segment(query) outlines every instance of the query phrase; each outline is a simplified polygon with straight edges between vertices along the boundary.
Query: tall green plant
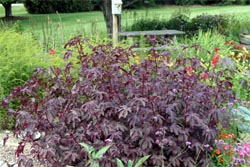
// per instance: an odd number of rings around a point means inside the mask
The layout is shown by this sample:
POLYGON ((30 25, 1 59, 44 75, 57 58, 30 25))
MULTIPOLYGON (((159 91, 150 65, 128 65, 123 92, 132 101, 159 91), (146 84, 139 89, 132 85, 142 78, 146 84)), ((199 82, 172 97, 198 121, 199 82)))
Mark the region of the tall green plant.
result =
MULTIPOLYGON (((1 30, 0 33, 0 97, 1 99, 8 94, 9 94, 12 89, 17 86, 21 85, 30 78, 31 73, 34 71, 35 67, 48 67, 51 62, 52 57, 47 56, 41 52, 41 49, 37 41, 33 39, 32 35, 28 33, 19 33, 12 29, 7 30, 1 30)), ((0 107, 0 128, 9 128, 9 120, 7 117, 7 112, 0 107)))
POLYGON ((52 18, 48 16, 43 19, 41 25, 42 28, 40 33, 37 29, 39 28, 40 24, 37 24, 36 20, 32 17, 30 19, 32 30, 33 35, 36 37, 44 51, 48 51, 52 48, 56 48, 58 52, 63 50, 63 46, 66 40, 66 36, 72 36, 70 37, 79 36, 86 36, 89 38, 95 37, 98 38, 104 37, 103 32, 98 26, 98 20, 92 20, 89 28, 87 28, 86 23, 86 21, 79 19, 75 20, 75 24, 78 25, 72 29, 70 29, 66 28, 60 14, 58 12, 57 14, 57 18, 52 18))
MULTIPOLYGON (((146 160, 147 162, 147 160, 150 156, 151 155, 146 155, 148 156, 145 156, 141 158, 136 162, 135 162, 131 160, 128 161, 127 166, 128 167, 138 167, 142 166, 142 165, 146 160)), ((117 160, 117 166, 120 167, 125 167, 124 163, 119 159, 115 159, 117 160)))
POLYGON ((248 17, 244 17, 238 18, 240 17, 233 17, 233 16, 229 18, 229 22, 227 27, 226 30, 226 34, 228 39, 230 40, 239 41, 240 39, 240 35, 242 31, 248 31, 246 32, 250 33, 250 22, 248 17))
POLYGON ((227 47, 229 46, 225 44, 226 38, 225 36, 221 35, 218 31, 214 30, 215 31, 209 30, 206 32, 204 32, 200 30, 197 35, 193 36, 192 38, 186 39, 183 42, 189 45, 193 45, 195 44, 199 45, 202 49, 198 49, 197 51, 192 53, 192 50, 189 50, 189 54, 190 56, 199 55, 197 56, 207 62, 209 62, 211 61, 211 57, 214 56, 213 51, 216 48, 220 49, 219 50, 219 54, 223 56, 227 56, 228 52, 229 54, 230 47, 227 47))
POLYGON ((61 20, 61 18, 59 14, 58 13, 58 17, 59 21, 57 22, 54 21, 48 16, 46 20, 43 22, 42 27, 42 38, 43 36, 41 43, 42 47, 47 51, 51 48, 57 48, 63 44, 65 39, 64 38, 64 26, 61 20))
MULTIPOLYGON (((85 165, 87 166, 94 167, 99 167, 98 159, 99 161, 102 157, 108 150, 111 146, 112 145, 108 145, 103 147, 98 150, 92 146, 89 145, 83 142, 80 143, 80 144, 84 149, 87 152, 88 156, 89 159, 85 165)), ((149 155, 141 158, 136 162, 134 164, 134 161, 130 160, 128 162, 127 167, 139 167, 151 156, 149 155)), ((119 159, 117 157, 116 161, 117 163, 117 167, 125 167, 124 163, 119 159)), ((66 166, 69 167, 74 167, 72 166, 66 166)))
POLYGON ((99 167, 99 165, 98 160, 102 158, 103 154, 105 154, 108 150, 110 147, 110 145, 105 146, 98 150, 97 151, 94 147, 90 146, 87 144, 83 142, 79 144, 84 148, 84 149, 87 153, 89 158, 88 163, 87 161, 86 166, 90 166, 89 165, 92 167, 99 167))

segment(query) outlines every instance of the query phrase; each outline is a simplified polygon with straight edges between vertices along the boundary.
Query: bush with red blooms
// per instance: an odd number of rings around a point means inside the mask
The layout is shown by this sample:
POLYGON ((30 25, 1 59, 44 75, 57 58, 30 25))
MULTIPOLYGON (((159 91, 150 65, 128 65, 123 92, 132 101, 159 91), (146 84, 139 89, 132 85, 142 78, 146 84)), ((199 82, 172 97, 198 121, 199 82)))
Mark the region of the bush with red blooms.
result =
POLYGON ((243 59, 247 60, 249 59, 248 52, 248 51, 244 45, 237 44, 236 42, 230 41, 226 41, 226 43, 224 43, 232 48, 230 49, 231 51, 229 56, 234 59, 243 59))
POLYGON ((77 53, 78 63, 68 62, 64 69, 51 67, 50 69, 37 69, 33 76, 24 85, 15 88, 9 96, 3 100, 3 106, 9 108, 9 112, 15 116, 16 120, 15 135, 23 135, 23 140, 17 152, 19 156, 19 164, 28 167, 32 166, 33 162, 21 153, 27 141, 32 144, 31 154, 41 162, 54 167, 60 167, 68 165, 79 166, 84 166, 88 160, 88 156, 79 143, 83 142, 98 149, 108 145, 112 145, 99 161, 100 166, 116 166, 115 158, 118 158, 126 163, 130 159, 134 160, 145 155, 151 155, 150 159, 144 164, 148 166, 195 166, 193 165, 204 166, 208 164, 210 160, 207 153, 209 151, 204 145, 212 145, 219 132, 216 125, 220 122, 228 122, 227 112, 223 108, 223 104, 229 102, 234 99, 231 87, 230 77, 221 77, 229 71, 218 70, 209 73, 209 82, 214 84, 207 84, 207 75, 198 58, 183 58, 180 54, 173 66, 168 66, 165 62, 172 59, 169 51, 157 52, 153 48, 150 54, 155 59, 143 60, 137 64, 131 64, 130 59, 134 54, 130 48, 124 49, 120 47, 113 48, 111 44, 101 44, 93 47, 87 40, 76 37, 69 41, 65 46, 68 50, 63 58, 67 59, 77 53), (21 105, 15 109, 7 106, 13 101, 17 102, 21 105), (33 136, 38 132, 43 136, 38 140, 34 140, 33 136), (91 53, 85 53, 82 48, 87 47, 91 49, 91 53))

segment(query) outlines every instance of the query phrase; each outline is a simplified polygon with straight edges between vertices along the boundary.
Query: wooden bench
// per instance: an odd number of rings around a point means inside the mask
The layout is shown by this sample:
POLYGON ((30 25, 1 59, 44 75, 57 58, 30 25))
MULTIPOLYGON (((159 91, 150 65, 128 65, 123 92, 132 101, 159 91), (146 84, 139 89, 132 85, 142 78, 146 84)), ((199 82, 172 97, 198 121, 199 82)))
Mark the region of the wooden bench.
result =
MULTIPOLYGON (((123 32, 119 32, 118 35, 124 39, 124 38, 129 40, 129 42, 131 45, 134 44, 134 40, 133 39, 134 37, 151 36, 156 36, 169 37, 173 39, 174 40, 176 40, 176 36, 179 35, 184 35, 185 33, 185 32, 177 30, 153 30, 149 31, 131 31, 123 32)), ((139 48, 136 48, 133 50, 150 50, 150 48, 140 48, 142 46, 139 46, 139 48)), ((166 47, 159 47, 160 49, 166 47)))
POLYGON ((181 35, 185 34, 185 32, 177 30, 152 30, 150 31, 133 31, 123 32, 119 32, 119 36, 126 37, 131 37, 142 36, 142 35, 146 36, 150 35, 161 36, 172 36, 181 35))

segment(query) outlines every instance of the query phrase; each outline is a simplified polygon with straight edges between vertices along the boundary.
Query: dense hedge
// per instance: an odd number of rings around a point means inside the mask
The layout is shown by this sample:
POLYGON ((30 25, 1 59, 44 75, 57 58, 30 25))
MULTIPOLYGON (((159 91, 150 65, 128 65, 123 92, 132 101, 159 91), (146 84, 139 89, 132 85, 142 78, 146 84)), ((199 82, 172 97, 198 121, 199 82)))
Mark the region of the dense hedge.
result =
POLYGON ((227 17, 223 15, 214 15, 202 14, 197 16, 193 18, 192 19, 187 16, 183 14, 177 14, 167 20, 154 18, 155 19, 140 19, 138 20, 133 24, 129 28, 129 30, 136 31, 153 30, 174 29, 185 31, 187 35, 192 35, 196 34, 199 30, 206 32, 206 31, 215 29, 219 31, 219 32, 223 34, 226 30, 229 23, 229 17, 227 17))
POLYGON ((93 10, 94 6, 92 2, 92 0, 25 0, 24 3, 25 6, 28 12, 33 14, 42 13, 40 14, 51 13, 56 13, 54 12, 64 13, 77 12, 88 11, 93 10))

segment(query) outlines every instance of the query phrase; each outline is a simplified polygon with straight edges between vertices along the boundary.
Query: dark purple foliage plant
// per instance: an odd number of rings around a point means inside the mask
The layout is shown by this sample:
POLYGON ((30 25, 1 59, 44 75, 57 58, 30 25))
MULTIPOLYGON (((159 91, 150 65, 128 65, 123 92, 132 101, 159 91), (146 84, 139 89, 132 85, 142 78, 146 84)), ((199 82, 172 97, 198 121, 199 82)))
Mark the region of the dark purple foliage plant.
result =
POLYGON ((23 135, 23 140, 18 147, 19 165, 27 167, 33 166, 32 160, 22 154, 23 148, 28 141, 32 144, 31 155, 37 158, 43 164, 54 167, 62 167, 69 165, 80 167, 85 166, 88 159, 88 155, 79 143, 83 142, 97 149, 112 145, 99 161, 100 166, 107 167, 116 167, 116 157, 125 163, 129 160, 134 160, 147 155, 151 155, 144 165, 149 167, 156 166, 204 166, 210 163, 208 153, 218 133, 217 124, 221 122, 225 122, 229 119, 223 105, 233 99, 231 78, 222 76, 228 72, 221 70, 207 71, 201 66, 199 58, 185 58, 180 54, 170 67, 171 55, 169 51, 156 52, 153 47, 150 53, 152 59, 146 59, 137 64, 132 64, 130 60, 134 55, 130 48, 113 47, 109 44, 91 45, 88 40, 77 37, 69 41, 64 47, 68 49, 64 57, 67 62, 64 68, 37 69, 33 76, 24 85, 15 88, 9 96, 3 100, 3 104, 16 119, 15 135, 23 135), (7 106, 13 101, 20 103, 19 108, 13 109, 7 106), (78 63, 73 63, 67 59, 72 56, 77 57, 78 63), (42 134, 40 140, 34 140, 34 135, 38 132, 42 134), (92 52, 84 53, 84 47, 88 47, 92 52), (207 72, 206 78, 202 77, 204 72, 207 72))

